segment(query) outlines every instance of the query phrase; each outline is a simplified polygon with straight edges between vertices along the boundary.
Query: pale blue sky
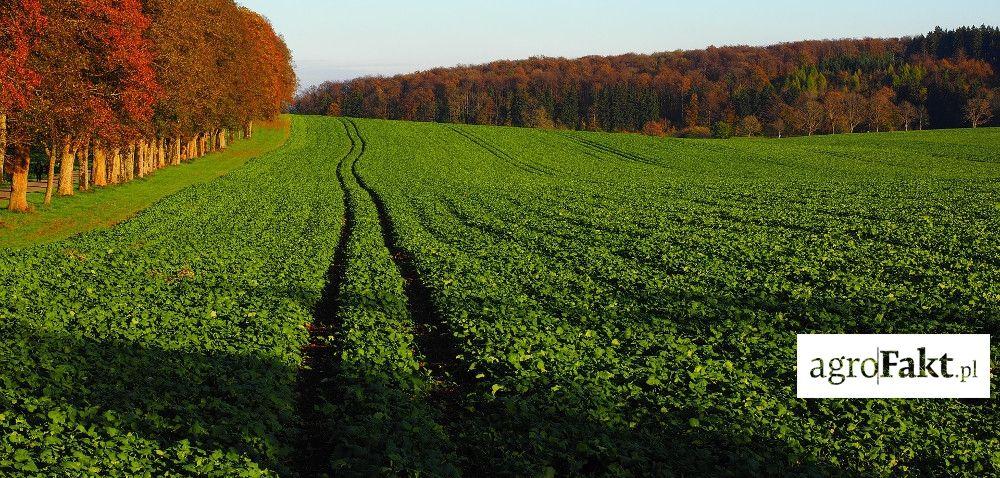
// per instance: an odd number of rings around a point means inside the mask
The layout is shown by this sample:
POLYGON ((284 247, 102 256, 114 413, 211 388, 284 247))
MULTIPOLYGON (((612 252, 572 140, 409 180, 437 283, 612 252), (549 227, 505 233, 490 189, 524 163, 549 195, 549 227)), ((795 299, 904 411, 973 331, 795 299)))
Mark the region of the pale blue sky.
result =
POLYGON ((915 35, 931 30, 934 26, 955 27, 963 25, 1000 24, 1000 0, 860 0, 818 1, 799 0, 741 1, 701 0, 680 1, 624 0, 517 0, 497 1, 419 0, 345 1, 323 0, 236 0, 269 18, 291 47, 303 87, 327 80, 341 80, 369 74, 391 74, 459 64, 473 64, 499 59, 519 59, 537 55, 576 57, 592 54, 642 53, 738 44, 760 45, 804 39, 915 35))

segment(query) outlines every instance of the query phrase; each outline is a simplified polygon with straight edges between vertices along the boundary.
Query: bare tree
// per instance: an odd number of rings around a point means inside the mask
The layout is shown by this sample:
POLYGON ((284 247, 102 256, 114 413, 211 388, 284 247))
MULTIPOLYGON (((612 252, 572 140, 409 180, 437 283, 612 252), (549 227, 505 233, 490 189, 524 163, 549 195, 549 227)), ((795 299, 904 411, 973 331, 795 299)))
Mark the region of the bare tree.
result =
POLYGON ((909 102, 904 101, 900 106, 900 115, 905 131, 909 131, 911 124, 918 120, 920 113, 916 107, 909 102))
POLYGON ((848 132, 853 133, 864 120, 866 116, 867 102, 866 98, 858 92, 849 92, 844 95, 842 115, 843 120, 848 132))
POLYGON ((800 109, 803 128, 809 136, 813 135, 822 125, 825 114, 822 104, 816 100, 813 95, 809 95, 801 102, 800 109))
POLYGON ((784 118, 778 117, 769 123, 769 128, 772 134, 773 134, 779 138, 782 138, 786 129, 786 124, 784 118))
POLYGON ((925 105, 921 104, 918 108, 918 127, 921 131, 927 126, 929 126, 929 112, 925 105))
POLYGON ((992 102, 989 94, 984 94, 968 100, 964 110, 966 119, 970 122, 972 128, 976 128, 981 125, 989 122, 992 118, 992 102))
POLYGON ((844 93, 836 90, 830 90, 825 96, 823 104, 828 125, 832 134, 837 134, 837 125, 844 123, 845 97, 844 93))
POLYGON ((750 115, 741 119, 738 124, 738 133, 742 136, 751 137, 761 133, 760 132, 764 129, 757 116, 750 115))

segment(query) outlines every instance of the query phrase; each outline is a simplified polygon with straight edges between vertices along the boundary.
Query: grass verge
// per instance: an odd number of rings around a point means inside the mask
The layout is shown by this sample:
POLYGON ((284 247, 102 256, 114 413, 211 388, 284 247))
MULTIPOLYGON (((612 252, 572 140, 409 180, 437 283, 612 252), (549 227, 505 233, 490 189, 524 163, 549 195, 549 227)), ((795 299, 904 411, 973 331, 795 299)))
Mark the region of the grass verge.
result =
POLYGON ((179 166, 165 168, 145 178, 116 186, 96 189, 69 197, 56 197, 49 206, 43 205, 43 193, 29 194, 29 201, 35 208, 35 212, 28 214, 17 214, 6 211, 7 200, 0 200, 0 248, 19 248, 58 241, 86 231, 110 227, 127 219, 150 206, 160 199, 192 185, 202 183, 224 175, 246 163, 250 159, 277 149, 287 141, 291 128, 290 118, 286 116, 272 122, 256 122, 253 139, 234 142, 226 151, 213 154, 179 166))

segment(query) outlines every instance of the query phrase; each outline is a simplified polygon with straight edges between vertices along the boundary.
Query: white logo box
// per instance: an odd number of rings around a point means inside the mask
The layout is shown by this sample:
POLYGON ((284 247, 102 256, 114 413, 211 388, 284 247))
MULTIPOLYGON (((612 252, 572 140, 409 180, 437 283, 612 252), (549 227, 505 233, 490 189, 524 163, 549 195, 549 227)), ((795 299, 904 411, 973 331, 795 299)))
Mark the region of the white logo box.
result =
POLYGON ((826 398, 942 398, 989 399, 991 394, 990 335, 984 335, 881 334, 865 335, 820 335, 798 335, 797 354, 797 394, 799 398, 811 399, 826 398))

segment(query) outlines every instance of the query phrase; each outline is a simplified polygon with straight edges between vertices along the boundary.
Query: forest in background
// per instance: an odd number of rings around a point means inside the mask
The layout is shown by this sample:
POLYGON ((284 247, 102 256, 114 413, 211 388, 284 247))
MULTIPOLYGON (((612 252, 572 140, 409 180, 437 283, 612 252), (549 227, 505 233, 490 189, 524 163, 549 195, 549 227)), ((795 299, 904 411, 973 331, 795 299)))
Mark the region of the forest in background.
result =
POLYGON ((736 46, 645 55, 593 56, 576 59, 538 57, 520 61, 499 61, 482 65, 444 68, 390 77, 366 77, 344 82, 329 82, 310 88, 298 96, 292 108, 296 113, 387 119, 609 131, 698 137, 764 134, 778 136, 994 125, 1000 109, 996 91, 1000 64, 1000 28, 987 26, 937 30, 911 38, 805 41, 762 47, 736 46))
POLYGON ((289 48, 264 17, 229 0, 0 0, 0 151, 4 157, 0 177, 11 176, 10 211, 27 212, 33 207, 27 202, 28 173, 47 162, 46 205, 57 188, 60 196, 73 195, 75 191, 138 179, 156 170, 225 148, 232 139, 251 135, 253 120, 272 118, 288 108, 297 85, 289 48))

